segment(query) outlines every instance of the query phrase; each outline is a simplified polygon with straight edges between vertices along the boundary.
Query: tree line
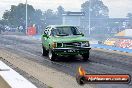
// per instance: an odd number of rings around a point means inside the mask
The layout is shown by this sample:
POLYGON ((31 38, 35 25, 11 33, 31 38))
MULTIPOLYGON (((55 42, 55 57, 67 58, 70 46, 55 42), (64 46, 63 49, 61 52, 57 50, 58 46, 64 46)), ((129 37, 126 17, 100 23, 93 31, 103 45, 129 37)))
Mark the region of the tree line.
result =
MULTIPOLYGON (((41 25, 46 24, 44 25, 53 24, 55 23, 51 22, 50 24, 50 20, 52 19, 56 20, 57 19, 59 20, 56 22, 60 23, 61 21, 62 15, 64 12, 64 8, 61 6, 58 7, 56 12, 53 12, 53 10, 49 9, 43 12, 39 9, 34 9, 33 6, 28 4, 27 7, 28 14, 27 15, 28 26, 31 26, 32 24, 41 25)), ((20 26, 20 25, 25 26, 26 16, 25 11, 26 13, 26 4, 20 3, 18 6, 12 5, 10 10, 6 10, 4 13, 2 18, 3 18, 2 20, 5 25, 11 25, 15 27, 20 26)))
MULTIPOLYGON (((103 35, 106 30, 106 28, 111 27, 116 24, 114 23, 109 24, 108 21, 107 23, 109 16, 109 8, 101 1, 103 0, 89 0, 81 4, 81 11, 85 13, 85 15, 83 19, 82 25, 87 26, 89 25, 89 21, 88 23, 89 18, 91 19, 90 21, 91 25, 90 23, 91 30, 101 32, 103 35)), ((33 6, 28 4, 27 6, 28 14, 27 18, 28 22, 28 26, 30 26, 34 24, 38 25, 42 27, 44 27, 50 24, 62 24, 62 14, 64 14, 66 12, 64 8, 62 6, 58 6, 57 9, 57 11, 53 11, 52 9, 48 9, 45 11, 44 12, 39 9, 35 9, 33 6)), ((15 27, 20 26, 25 26, 25 22, 26 16, 25 12, 26 8, 26 4, 20 3, 20 4, 16 6, 17 5, 12 5, 10 9, 11 10, 6 10, 3 15, 2 20, 0 22, 1 24, 8 25, 15 27)), ((132 27, 132 13, 128 13, 127 18, 128 16, 129 22, 127 25, 132 27)))

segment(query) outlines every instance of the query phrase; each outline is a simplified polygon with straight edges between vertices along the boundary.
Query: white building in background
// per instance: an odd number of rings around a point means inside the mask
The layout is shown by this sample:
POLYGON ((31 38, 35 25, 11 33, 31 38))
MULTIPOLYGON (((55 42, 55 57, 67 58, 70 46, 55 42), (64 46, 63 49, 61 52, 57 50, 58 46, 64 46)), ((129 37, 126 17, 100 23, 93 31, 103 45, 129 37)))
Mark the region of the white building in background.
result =
POLYGON ((70 25, 77 26, 81 26, 81 18, 84 17, 84 13, 82 12, 65 12, 67 13, 63 14, 63 25, 70 25))

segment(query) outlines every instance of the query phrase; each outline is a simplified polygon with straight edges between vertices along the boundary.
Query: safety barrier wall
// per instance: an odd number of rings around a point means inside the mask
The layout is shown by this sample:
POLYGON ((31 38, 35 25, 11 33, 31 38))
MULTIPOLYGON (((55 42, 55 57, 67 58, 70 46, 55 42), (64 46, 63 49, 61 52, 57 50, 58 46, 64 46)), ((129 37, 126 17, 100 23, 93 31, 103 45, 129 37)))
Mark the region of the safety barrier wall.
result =
MULTIPOLYGON (((117 38, 115 41, 114 46, 116 47, 125 48, 132 49, 132 39, 128 39, 124 38, 126 39, 122 38, 117 38)), ((106 45, 107 45, 107 44, 106 43, 106 45)))
POLYGON ((17 72, 4 63, 5 62, 0 61, 0 88, 38 88, 36 86, 26 79, 21 75, 17 72))
POLYGON ((117 39, 116 43, 115 41, 115 45, 116 47, 125 48, 132 49, 132 40, 130 39, 117 39))

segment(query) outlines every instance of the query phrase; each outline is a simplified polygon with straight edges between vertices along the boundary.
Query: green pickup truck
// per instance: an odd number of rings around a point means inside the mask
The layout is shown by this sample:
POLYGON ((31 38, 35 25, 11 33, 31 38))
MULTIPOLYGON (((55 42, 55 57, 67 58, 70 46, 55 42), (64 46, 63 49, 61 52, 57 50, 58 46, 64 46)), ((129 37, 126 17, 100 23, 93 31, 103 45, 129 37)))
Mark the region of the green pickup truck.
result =
POLYGON ((90 46, 89 41, 83 36, 85 35, 81 33, 77 28, 78 27, 72 26, 56 25, 51 25, 47 27, 46 28, 43 33, 41 38, 42 40, 42 52, 43 56, 49 55, 48 56, 51 61, 55 61, 58 55, 59 56, 71 56, 80 55, 78 54, 82 55, 84 61, 87 61, 89 57, 89 50, 91 49, 90 46))

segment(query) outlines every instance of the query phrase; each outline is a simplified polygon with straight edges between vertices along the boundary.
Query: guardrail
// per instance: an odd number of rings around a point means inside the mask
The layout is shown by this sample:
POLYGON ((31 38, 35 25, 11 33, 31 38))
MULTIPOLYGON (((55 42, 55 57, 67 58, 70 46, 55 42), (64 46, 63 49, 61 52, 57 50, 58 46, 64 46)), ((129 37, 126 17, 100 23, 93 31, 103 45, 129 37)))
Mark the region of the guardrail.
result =
POLYGON ((11 68, 1 61, 0 62, 0 88, 37 88, 37 87, 26 79, 21 75, 11 68))

